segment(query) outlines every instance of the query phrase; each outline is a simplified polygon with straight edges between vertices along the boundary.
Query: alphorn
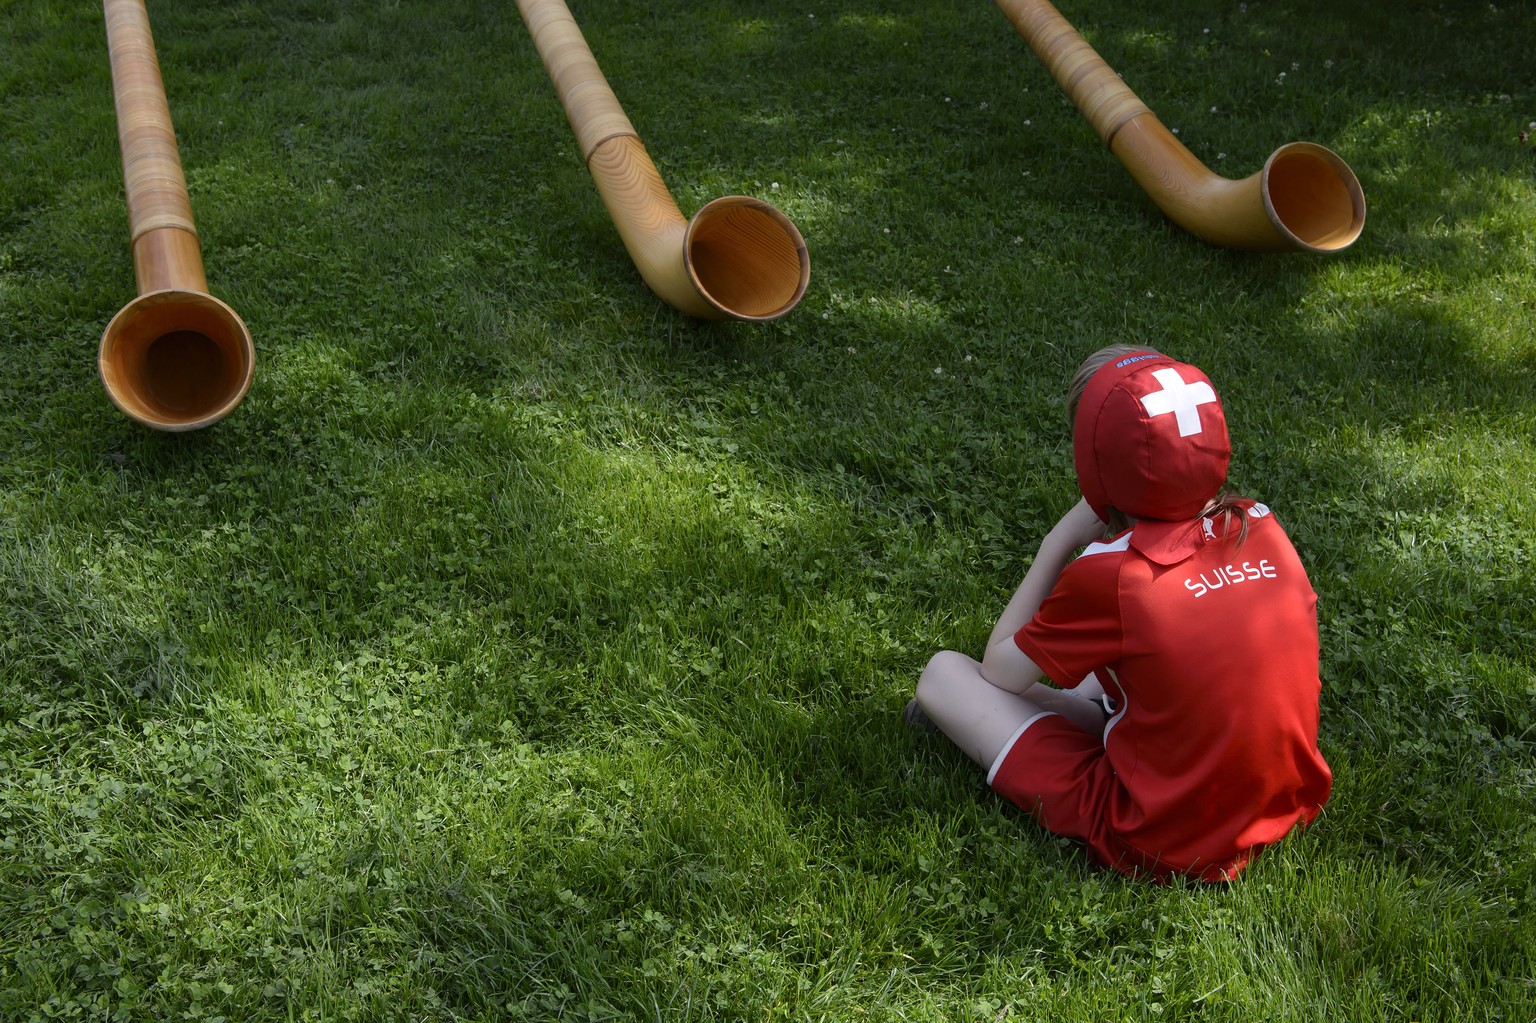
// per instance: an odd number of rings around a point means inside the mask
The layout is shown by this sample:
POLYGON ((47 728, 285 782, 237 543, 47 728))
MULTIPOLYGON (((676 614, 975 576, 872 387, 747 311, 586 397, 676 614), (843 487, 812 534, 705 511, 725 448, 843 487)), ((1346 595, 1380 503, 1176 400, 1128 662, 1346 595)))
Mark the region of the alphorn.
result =
POLYGON ((1210 244, 1242 250, 1333 252, 1349 247, 1362 232, 1365 216, 1365 197, 1356 176, 1342 159, 1320 144, 1293 142, 1274 150, 1260 171, 1242 180, 1225 179, 1210 171, 1169 131, 1047 0, 994 0, 1104 142, 1156 205, 1176 224, 1210 244))
POLYGON ((575 134, 583 158, 625 246, 646 284, 656 295, 680 311, 698 318, 768 321, 787 314, 803 297, 809 278, 809 258, 803 237, 792 221, 772 204, 748 196, 725 196, 709 202, 686 221, 604 76, 563 0, 518 0, 518 7, 575 134))
POLYGON ((167 431, 187 431, 207 426, 227 416, 245 396, 253 379, 255 355, 250 332, 232 309, 208 293, 200 248, 146 10, 142 0, 103 0, 138 296, 113 317, 99 343, 99 371, 108 396, 123 413, 146 426, 167 431))

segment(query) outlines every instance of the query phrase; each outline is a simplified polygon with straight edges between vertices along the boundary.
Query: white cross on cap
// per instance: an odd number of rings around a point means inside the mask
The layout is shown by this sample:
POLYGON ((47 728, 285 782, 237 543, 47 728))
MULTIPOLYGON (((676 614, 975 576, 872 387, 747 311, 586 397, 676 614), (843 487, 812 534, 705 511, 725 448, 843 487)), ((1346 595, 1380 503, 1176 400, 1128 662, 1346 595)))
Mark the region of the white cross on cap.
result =
POLYGON ((1153 375, 1163 388, 1148 394, 1140 399, 1149 418, 1170 413, 1175 415, 1180 438, 1203 432, 1198 406, 1218 401, 1214 391, 1208 383, 1200 380, 1192 384, 1185 381, 1175 368, 1162 368, 1153 371, 1153 375))

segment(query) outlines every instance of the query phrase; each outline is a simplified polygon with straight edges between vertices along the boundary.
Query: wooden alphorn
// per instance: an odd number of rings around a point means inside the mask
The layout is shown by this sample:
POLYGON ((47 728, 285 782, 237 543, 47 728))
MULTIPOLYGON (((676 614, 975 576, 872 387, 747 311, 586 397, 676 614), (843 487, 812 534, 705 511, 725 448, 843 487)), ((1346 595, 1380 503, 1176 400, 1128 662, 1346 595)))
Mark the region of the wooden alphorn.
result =
POLYGON ((624 243, 642 277, 654 293, 676 309, 698 318, 767 321, 783 316, 798 304, 808 285, 809 259, 805 241, 791 219, 771 204, 748 196, 725 196, 703 206, 686 221, 602 73, 563 0, 518 0, 518 7, 577 138, 582 155, 624 243))
POLYGON ((142 0, 105 0, 104 7, 116 112, 130 224, 131 247, 139 295, 113 318, 100 339, 99 372, 110 399, 129 417, 152 428, 168 431, 193 431, 226 417, 248 392, 254 373, 254 346, 247 327, 229 307, 208 293, 199 245, 147 14, 142 0))
POLYGON ((1225 179, 1211 172, 1165 127, 1047 0, 994 0, 1049 71, 1148 197, 1176 224, 1210 244, 1242 250, 1333 252, 1349 247, 1362 232, 1366 205, 1357 177, 1340 157, 1321 145, 1299 141, 1283 145, 1270 156, 1260 171, 1242 180, 1225 179))

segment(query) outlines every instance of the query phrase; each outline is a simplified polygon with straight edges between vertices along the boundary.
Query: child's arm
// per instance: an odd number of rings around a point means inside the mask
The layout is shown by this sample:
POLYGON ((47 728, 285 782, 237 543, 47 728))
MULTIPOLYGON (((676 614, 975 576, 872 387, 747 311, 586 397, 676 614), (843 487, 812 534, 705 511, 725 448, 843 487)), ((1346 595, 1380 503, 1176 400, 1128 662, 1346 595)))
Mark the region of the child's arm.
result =
POLYGON ((1107 528, 1083 499, 1072 507, 1047 534, 1024 579, 1004 610, 993 630, 988 645, 990 649, 1004 639, 1009 639, 1032 618, 1054 586, 1057 578, 1079 548, 1104 537, 1107 528))
MULTIPOLYGON (((1033 617, 1054 586, 1059 575, 1079 548, 1104 536, 1106 527, 1084 500, 1080 500, 1048 533, 1023 580, 1003 611, 991 634, 981 668, 981 674, 989 683, 1006 691, 1022 694, 1037 684, 1044 672, 1012 641, 1015 633, 1033 617)), ((1047 687, 1030 696, 1039 699, 1047 695, 1047 687)))

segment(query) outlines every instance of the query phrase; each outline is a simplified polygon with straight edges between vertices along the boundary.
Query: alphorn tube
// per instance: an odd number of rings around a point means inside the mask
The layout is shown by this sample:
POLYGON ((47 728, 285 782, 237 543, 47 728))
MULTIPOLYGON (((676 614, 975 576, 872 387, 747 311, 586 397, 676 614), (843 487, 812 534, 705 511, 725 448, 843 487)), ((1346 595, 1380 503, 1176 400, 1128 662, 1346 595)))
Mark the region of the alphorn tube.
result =
POLYGON ((227 416, 248 392, 254 373, 254 346, 247 327, 227 305, 208 294, 200 248, 148 19, 143 0, 103 0, 138 296, 110 320, 99 345, 99 370, 109 397, 122 412, 146 426, 167 431, 189 431, 209 425, 227 416))
POLYGON ((803 237, 792 221, 772 204, 748 196, 727 196, 712 200, 686 221, 602 73, 563 0, 518 0, 518 7, 569 120, 590 173, 632 259, 650 289, 674 308, 698 318, 767 321, 787 314, 803 297, 809 278, 809 258, 803 237))
POLYGON ((1365 222, 1365 201, 1360 184, 1348 165, 1328 148, 1309 142, 1286 143, 1274 152, 1257 173, 1238 181, 1216 176, 1182 145, 1047 0, 994 0, 1106 144, 1155 203, 1176 224, 1210 244, 1242 250, 1331 252, 1345 249, 1357 239, 1365 222))

